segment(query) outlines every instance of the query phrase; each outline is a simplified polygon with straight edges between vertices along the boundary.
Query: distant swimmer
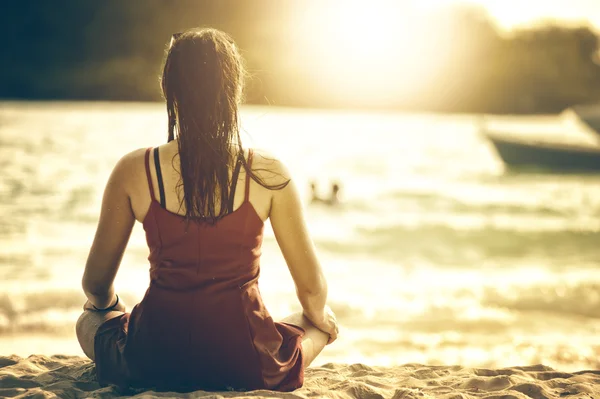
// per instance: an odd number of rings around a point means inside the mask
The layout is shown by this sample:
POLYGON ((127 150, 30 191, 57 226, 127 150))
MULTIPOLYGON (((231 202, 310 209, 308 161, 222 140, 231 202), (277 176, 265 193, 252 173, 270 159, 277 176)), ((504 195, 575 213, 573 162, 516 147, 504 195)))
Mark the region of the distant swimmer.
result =
POLYGON ((313 182, 310 183, 311 191, 311 203, 320 203, 333 206, 340 203, 339 195, 340 189, 340 185, 337 183, 333 183, 331 186, 331 190, 329 198, 325 198, 321 197, 317 194, 316 184, 313 182))

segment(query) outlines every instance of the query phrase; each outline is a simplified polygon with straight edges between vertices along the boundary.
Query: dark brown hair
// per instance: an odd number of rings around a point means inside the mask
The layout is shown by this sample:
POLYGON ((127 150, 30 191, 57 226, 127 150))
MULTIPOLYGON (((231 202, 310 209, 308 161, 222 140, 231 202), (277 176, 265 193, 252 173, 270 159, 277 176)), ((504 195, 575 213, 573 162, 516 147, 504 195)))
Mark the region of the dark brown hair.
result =
POLYGON ((244 156, 239 131, 238 107, 242 100, 245 72, 243 61, 231 37, 215 28, 191 29, 174 35, 167 51, 161 83, 168 114, 168 142, 178 138, 178 149, 180 161, 180 179, 177 187, 183 186, 183 196, 180 200, 180 206, 185 206, 186 219, 202 219, 213 223, 227 214, 231 183, 229 176, 229 170, 239 158, 249 177, 268 189, 282 189, 289 181, 271 187, 249 169, 244 156), (215 209, 218 197, 219 210, 215 209))

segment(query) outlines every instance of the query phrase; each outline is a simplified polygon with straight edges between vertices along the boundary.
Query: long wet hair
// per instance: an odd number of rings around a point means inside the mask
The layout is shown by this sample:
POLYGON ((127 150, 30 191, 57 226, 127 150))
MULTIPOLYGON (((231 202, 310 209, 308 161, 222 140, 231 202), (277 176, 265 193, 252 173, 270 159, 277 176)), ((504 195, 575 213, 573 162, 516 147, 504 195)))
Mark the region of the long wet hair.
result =
POLYGON ((245 72, 243 61, 231 37, 220 30, 205 28, 174 34, 167 50, 161 82, 168 115, 168 142, 178 138, 178 150, 180 161, 180 179, 176 188, 183 186, 183 198, 179 198, 181 207, 185 207, 186 220, 200 219, 213 223, 227 214, 231 185, 229 170, 239 160, 246 171, 246 178, 251 178, 263 186, 272 189, 282 189, 289 181, 273 186, 268 185, 249 168, 244 157, 239 131, 238 107, 242 100, 245 72))

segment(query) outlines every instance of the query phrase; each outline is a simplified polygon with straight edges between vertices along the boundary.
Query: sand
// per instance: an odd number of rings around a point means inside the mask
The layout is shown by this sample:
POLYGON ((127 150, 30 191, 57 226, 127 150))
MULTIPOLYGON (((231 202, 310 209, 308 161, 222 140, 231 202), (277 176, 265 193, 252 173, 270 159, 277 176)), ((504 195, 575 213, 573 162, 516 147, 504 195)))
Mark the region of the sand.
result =
POLYGON ((147 391, 139 392, 120 392, 114 387, 100 387, 96 381, 94 364, 82 357, 33 355, 27 358, 12 356, 0 357, 0 397, 29 398, 106 398, 121 397, 154 398, 356 398, 424 399, 429 398, 457 399, 476 398, 498 399, 587 398, 600 398, 600 371, 583 371, 571 373, 556 371, 549 367, 541 365, 497 369, 469 368, 458 366, 428 366, 417 364, 409 364, 393 367, 371 367, 360 364, 327 364, 307 369, 304 387, 291 393, 284 393, 262 390, 247 392, 210 392, 200 391, 184 394, 147 391))

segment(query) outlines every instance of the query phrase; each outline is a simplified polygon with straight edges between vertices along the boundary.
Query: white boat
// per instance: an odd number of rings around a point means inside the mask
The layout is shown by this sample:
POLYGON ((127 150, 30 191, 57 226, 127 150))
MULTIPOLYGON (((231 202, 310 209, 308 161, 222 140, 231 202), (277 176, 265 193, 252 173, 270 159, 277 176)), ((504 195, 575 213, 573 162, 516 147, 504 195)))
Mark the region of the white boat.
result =
POLYGON ((587 104, 583 105, 577 105, 566 109, 561 115, 566 120, 574 124, 576 127, 592 133, 598 136, 598 140, 600 141, 600 104, 587 104))
POLYGON ((587 136, 592 139, 579 143, 565 143, 550 139, 528 139, 524 137, 515 137, 515 133, 503 132, 491 132, 483 125, 482 133, 493 145, 496 151, 507 167, 514 170, 524 170, 545 171, 566 173, 587 172, 600 173, 600 104, 595 105, 580 105, 569 108, 562 112, 560 116, 566 124, 566 129, 577 129, 577 133, 587 136))
POLYGON ((484 134, 493 145, 496 151, 507 167, 514 170, 570 172, 600 172, 600 147, 587 146, 519 139, 496 133, 484 132, 484 134))

